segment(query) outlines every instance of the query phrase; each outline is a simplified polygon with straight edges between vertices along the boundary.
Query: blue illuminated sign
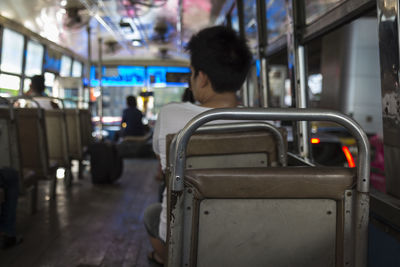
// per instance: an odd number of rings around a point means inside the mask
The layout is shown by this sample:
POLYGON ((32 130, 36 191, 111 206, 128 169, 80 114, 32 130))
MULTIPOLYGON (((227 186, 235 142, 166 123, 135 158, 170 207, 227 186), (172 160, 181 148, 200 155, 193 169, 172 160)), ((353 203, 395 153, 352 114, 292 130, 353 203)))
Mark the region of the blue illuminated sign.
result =
MULTIPOLYGON (((145 67, 133 66, 119 66, 117 67, 106 67, 108 68, 103 67, 102 72, 102 85, 105 86, 115 87, 124 86, 145 86, 145 67)), ((91 66, 91 86, 98 86, 99 84, 97 68, 91 66)))
POLYGON ((147 75, 149 80, 149 84, 155 86, 178 86, 187 87, 188 83, 190 68, 186 67, 174 67, 152 66, 148 66, 147 69, 147 75))
MULTIPOLYGON (((124 86, 146 86, 145 82, 147 78, 149 85, 157 87, 172 86, 187 87, 190 72, 190 68, 186 67, 176 67, 154 66, 145 67, 137 66, 119 66, 117 67, 103 67, 102 72, 102 85, 105 86, 115 87, 124 86)), ((98 69, 92 65, 90 74, 91 80, 91 86, 99 86, 99 76, 98 69)))

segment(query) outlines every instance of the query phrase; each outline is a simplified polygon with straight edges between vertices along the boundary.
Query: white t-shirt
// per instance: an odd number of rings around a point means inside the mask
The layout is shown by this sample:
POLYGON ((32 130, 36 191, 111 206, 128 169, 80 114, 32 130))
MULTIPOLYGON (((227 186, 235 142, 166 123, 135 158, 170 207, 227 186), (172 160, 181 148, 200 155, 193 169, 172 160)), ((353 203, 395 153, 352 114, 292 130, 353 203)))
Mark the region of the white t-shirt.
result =
MULTIPOLYGON (((173 134, 179 132, 192 118, 201 113, 211 109, 195 105, 189 102, 183 103, 171 103, 163 107, 159 113, 157 121, 155 125, 153 137, 153 149, 155 153, 159 155, 161 161, 162 169, 165 170, 166 166, 166 136, 169 134, 173 134)), ((162 203, 162 210, 160 216, 159 235, 162 240, 166 241, 167 229, 167 193, 164 189, 162 203)))
POLYGON ((184 103, 171 103, 164 106, 159 113, 157 121, 155 125, 153 136, 153 148, 154 152, 160 156, 162 168, 164 171, 166 167, 166 136, 169 134, 174 134, 179 132, 192 118, 201 113, 211 109, 192 104, 189 101, 184 103))
POLYGON ((40 107, 41 108, 47 110, 53 110, 54 108, 51 103, 52 101, 52 99, 44 96, 39 96, 41 97, 36 96, 32 98, 39 103, 40 107))

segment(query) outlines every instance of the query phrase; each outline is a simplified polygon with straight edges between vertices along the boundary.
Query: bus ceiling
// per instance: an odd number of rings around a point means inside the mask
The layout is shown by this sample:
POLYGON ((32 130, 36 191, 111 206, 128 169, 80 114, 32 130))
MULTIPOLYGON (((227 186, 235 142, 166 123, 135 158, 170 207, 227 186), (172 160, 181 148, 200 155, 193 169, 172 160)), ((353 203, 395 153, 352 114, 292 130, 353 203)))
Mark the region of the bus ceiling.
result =
MULTIPOLYGON (((139 1, 129 0, 75 0, 47 1, 33 0, 29 1, 19 0, 1 0, 0 5, 0 24, 20 31, 26 28, 42 37, 63 47, 71 50, 84 58, 88 58, 88 34, 91 38, 92 59, 97 61, 98 45, 97 39, 102 38, 103 60, 116 60, 125 58, 146 60, 151 59, 175 60, 186 59, 182 48, 193 33, 206 26, 214 23, 225 4, 226 0, 143 0, 139 1), (88 25, 91 30, 87 31, 88 25)), ((31 36, 33 34, 28 32, 26 34, 31 36)))

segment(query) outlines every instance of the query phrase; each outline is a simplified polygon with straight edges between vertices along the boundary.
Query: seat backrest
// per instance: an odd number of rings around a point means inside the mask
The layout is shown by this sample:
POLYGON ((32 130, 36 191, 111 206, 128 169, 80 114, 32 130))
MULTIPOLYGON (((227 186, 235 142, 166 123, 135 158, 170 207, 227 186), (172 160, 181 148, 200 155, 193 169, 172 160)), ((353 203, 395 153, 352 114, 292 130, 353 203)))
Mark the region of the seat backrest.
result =
POLYGON ((21 160, 22 166, 23 168, 32 170, 40 177, 47 177, 49 173, 49 165, 48 150, 46 138, 46 129, 44 117, 44 110, 35 108, 15 108, 15 113, 18 130, 18 143, 20 144, 21 160))
POLYGON ((0 108, 0 167, 10 167, 19 170, 20 168, 20 162, 18 145, 17 134, 17 130, 15 121, 15 117, 11 114, 12 111, 8 108, 0 108))
MULTIPOLYGON (((269 126, 277 130, 273 133, 270 128, 260 129, 256 130, 244 128, 241 130, 233 132, 215 131, 203 131, 203 133, 194 134, 190 139, 187 149, 186 156, 186 169, 193 169, 216 168, 264 167, 271 166, 285 165, 281 158, 285 156, 279 153, 285 153, 287 145, 286 140, 286 130, 283 128, 278 129, 269 124, 269 126), (283 145, 278 139, 284 140, 283 145)), ((169 155, 171 144, 175 134, 171 134, 166 136, 167 166, 169 165, 169 155)), ((237 126, 242 126, 246 124, 237 124, 237 126)))
POLYGON ((79 114, 79 110, 75 109, 65 109, 64 112, 65 112, 68 134, 68 146, 69 156, 73 159, 78 159, 78 160, 82 159, 82 143, 81 145, 82 139, 81 134, 82 134, 79 114))
POLYGON ((52 164, 56 164, 61 167, 68 167, 70 164, 69 160, 68 143, 68 138, 67 127, 64 110, 45 110, 46 132, 47 143, 49 154, 49 160, 52 164))
POLYGON ((185 173, 186 195, 184 221, 184 242, 183 249, 185 258, 182 266, 212 267, 223 266, 316 266, 344 266, 343 258, 345 238, 349 237, 344 228, 352 222, 345 213, 345 206, 349 205, 355 182, 355 170, 343 168, 277 167, 275 168, 245 168, 190 170, 185 173))
POLYGON ((80 125, 81 133, 81 143, 82 147, 87 147, 91 144, 93 143, 93 138, 92 133, 93 131, 90 111, 86 109, 80 109, 79 112, 80 125))
POLYGON ((167 233, 168 255, 168 266, 195 266, 199 267, 238 266, 366 266, 366 252, 369 203, 369 151, 368 138, 356 122, 346 116, 333 111, 296 109, 221 109, 207 111, 192 119, 178 135, 172 149, 168 190, 168 226, 167 233), (315 120, 334 121, 347 127, 356 139, 359 151, 357 169, 324 167, 264 167, 187 169, 186 156, 189 152, 190 137, 203 124, 213 120, 239 119, 268 120, 274 119, 306 121, 315 120))

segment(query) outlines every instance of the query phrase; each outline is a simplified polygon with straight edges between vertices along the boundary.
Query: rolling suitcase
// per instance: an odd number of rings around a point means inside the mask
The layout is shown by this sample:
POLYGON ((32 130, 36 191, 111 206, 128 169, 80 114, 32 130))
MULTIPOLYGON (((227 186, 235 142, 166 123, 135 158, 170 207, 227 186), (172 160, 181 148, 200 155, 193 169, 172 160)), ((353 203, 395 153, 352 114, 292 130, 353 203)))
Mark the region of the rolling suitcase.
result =
POLYGON ((107 183, 111 183, 119 179, 122 173, 123 167, 123 161, 121 156, 119 155, 115 144, 110 142, 99 142, 91 145, 89 150, 90 154, 91 171, 92 181, 95 184, 107 183))

